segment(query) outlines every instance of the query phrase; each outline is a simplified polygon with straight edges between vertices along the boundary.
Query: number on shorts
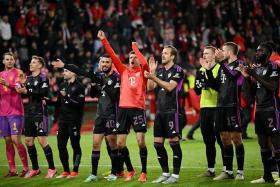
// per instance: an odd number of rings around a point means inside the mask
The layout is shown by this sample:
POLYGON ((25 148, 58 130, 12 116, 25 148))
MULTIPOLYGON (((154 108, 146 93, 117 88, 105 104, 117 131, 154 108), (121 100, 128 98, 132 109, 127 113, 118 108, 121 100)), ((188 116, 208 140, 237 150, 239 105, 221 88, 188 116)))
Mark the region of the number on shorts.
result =
POLYGON ((16 121, 15 123, 14 121, 13 126, 13 131, 17 131, 16 121))
POLYGON ((134 116, 133 119, 133 123, 134 125, 143 124, 144 122, 144 120, 143 115, 137 115, 139 116, 134 116))
POLYGON ((268 118, 268 121, 269 125, 268 123, 269 128, 272 128, 273 126, 273 118, 268 118))
POLYGON ((172 129, 174 128, 174 124, 173 121, 169 121, 168 123, 171 130, 172 129))

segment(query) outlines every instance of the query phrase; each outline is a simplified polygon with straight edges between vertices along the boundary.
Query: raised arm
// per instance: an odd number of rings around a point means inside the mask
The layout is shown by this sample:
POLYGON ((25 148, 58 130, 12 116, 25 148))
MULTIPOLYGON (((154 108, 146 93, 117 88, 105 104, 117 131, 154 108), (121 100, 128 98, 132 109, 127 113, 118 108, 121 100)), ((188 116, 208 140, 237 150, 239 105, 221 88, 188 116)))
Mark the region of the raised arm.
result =
POLYGON ((115 53, 106 37, 104 32, 101 30, 99 30, 98 33, 97 37, 100 39, 105 49, 105 50, 111 58, 113 63, 115 66, 118 72, 121 73, 126 69, 126 67, 121 61, 115 53))
POLYGON ((138 47, 136 42, 132 42, 132 49, 135 53, 139 61, 143 68, 143 70, 149 71, 149 69, 147 61, 143 54, 139 51, 138 47))

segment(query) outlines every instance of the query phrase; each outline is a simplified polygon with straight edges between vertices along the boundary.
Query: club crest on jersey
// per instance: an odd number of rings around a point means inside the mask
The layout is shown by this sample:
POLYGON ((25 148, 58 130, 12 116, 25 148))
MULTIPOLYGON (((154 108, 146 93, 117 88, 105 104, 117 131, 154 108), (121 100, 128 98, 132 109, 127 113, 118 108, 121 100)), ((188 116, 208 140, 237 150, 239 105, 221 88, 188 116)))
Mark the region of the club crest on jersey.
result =
POLYGON ((172 77, 171 76, 171 73, 168 73, 168 78, 172 77))
POLYGON ((134 77, 129 77, 129 81, 131 86, 135 86, 136 84, 136 78, 134 77))
POLYGON ((278 73, 275 71, 273 71, 271 75, 270 76, 270 77, 274 77, 278 76, 278 73))
POLYGON ((48 87, 47 83, 43 83, 42 88, 44 88, 48 87))
POLYGON ((137 77, 140 77, 140 72, 138 72, 134 75, 137 77))
POLYGON ((36 79, 34 82, 35 87, 36 85, 37 87, 38 82, 36 79))
POLYGON ((110 85, 111 85, 113 81, 110 79, 109 79, 107 84, 110 85))
POLYGON ((179 78, 179 73, 177 73, 172 77, 176 78, 179 78))

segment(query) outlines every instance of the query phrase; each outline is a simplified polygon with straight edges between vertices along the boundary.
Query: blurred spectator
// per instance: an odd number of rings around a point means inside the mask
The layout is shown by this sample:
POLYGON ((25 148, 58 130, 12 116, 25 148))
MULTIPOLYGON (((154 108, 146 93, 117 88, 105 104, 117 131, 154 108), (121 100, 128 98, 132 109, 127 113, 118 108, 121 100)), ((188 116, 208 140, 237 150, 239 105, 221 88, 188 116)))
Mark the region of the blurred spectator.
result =
POLYGON ((11 40, 12 36, 12 32, 11 25, 10 26, 8 15, 7 17, 6 15, 1 18, 3 19, 0 19, 0 31, 1 37, 2 39, 7 41, 11 40))

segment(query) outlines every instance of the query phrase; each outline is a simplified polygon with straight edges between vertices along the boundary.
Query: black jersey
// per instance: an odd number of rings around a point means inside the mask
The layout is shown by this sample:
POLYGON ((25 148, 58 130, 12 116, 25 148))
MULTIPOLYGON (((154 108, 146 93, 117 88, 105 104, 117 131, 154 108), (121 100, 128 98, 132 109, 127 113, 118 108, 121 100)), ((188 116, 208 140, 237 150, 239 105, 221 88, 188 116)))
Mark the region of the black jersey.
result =
POLYGON ((48 97, 49 89, 49 81, 47 77, 41 74, 40 74, 36 76, 29 76, 27 77, 26 86, 27 91, 26 95, 28 96, 29 101, 26 107, 25 111, 25 115, 27 116, 40 117, 44 115, 47 115, 47 111, 46 98, 48 97))
POLYGON ((258 67, 255 69, 255 73, 262 78, 267 81, 272 82, 275 88, 275 91, 273 92, 269 90, 263 85, 259 81, 253 80, 252 79, 252 84, 255 91, 256 99, 256 109, 257 111, 264 110, 273 110, 278 109, 277 104, 278 91, 279 81, 279 68, 276 63, 270 62, 265 66, 258 67))
MULTIPOLYGON (((229 64, 224 62, 220 63, 220 67, 218 75, 215 81, 215 86, 212 87, 218 91, 217 107, 237 107, 240 105, 240 101, 241 87, 244 81, 244 77, 242 75, 239 70, 239 64, 243 64, 243 62, 239 60, 237 60, 229 64)), ((212 72, 208 70, 207 75, 210 79, 214 79, 213 76, 212 72)), ((209 85, 213 85, 212 83, 210 84, 209 82, 209 85)))
POLYGON ((85 89, 81 82, 80 81, 76 79, 73 83, 69 83, 66 81, 62 82, 58 91, 63 91, 67 94, 64 96, 59 92, 59 96, 58 101, 60 105, 60 110, 59 119, 58 117, 59 122, 63 122, 67 123, 68 122, 81 124, 83 116, 84 107, 85 99, 85 89))
POLYGON ((98 102, 97 113, 97 117, 110 118, 115 118, 117 110, 120 93, 120 81, 119 74, 115 72, 108 76, 106 74, 102 73, 96 73, 95 76, 94 80, 99 80, 95 85, 91 87, 91 96, 93 97, 97 97, 99 98, 98 102))
POLYGON ((175 64, 172 67, 167 70, 163 67, 162 67, 157 70, 157 74, 156 76, 160 79, 164 81, 169 82, 172 80, 178 83, 175 89, 174 89, 170 92, 169 92, 163 88, 157 86, 156 90, 157 102, 157 111, 160 112, 179 112, 179 107, 180 109, 179 102, 179 98, 178 94, 181 89, 182 89, 182 85, 184 80, 184 74, 183 69, 179 66, 175 64))

